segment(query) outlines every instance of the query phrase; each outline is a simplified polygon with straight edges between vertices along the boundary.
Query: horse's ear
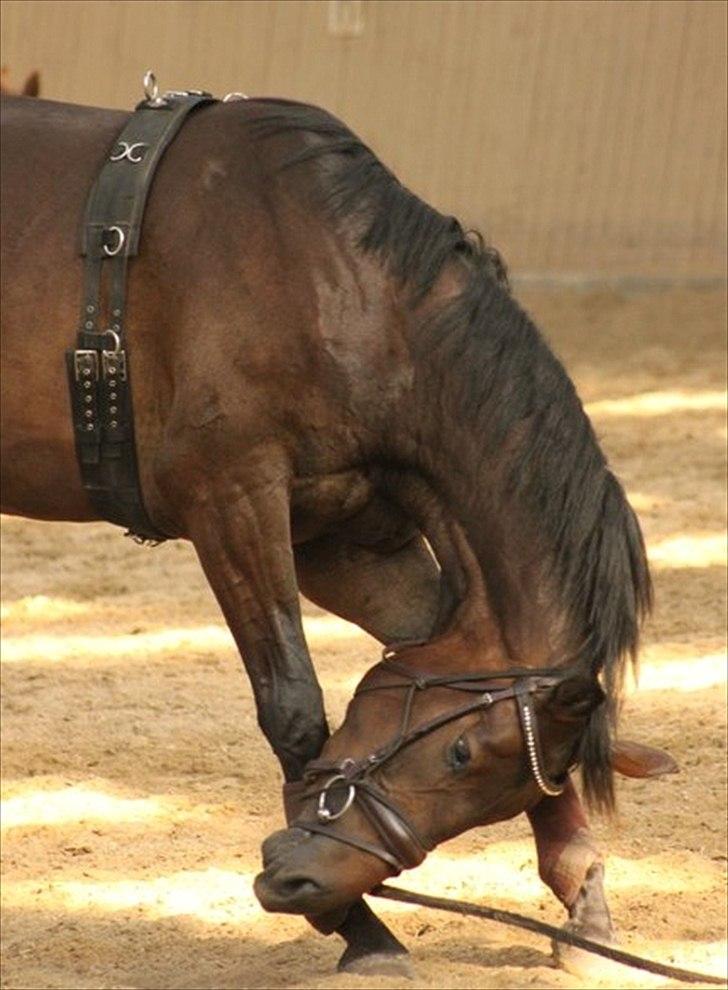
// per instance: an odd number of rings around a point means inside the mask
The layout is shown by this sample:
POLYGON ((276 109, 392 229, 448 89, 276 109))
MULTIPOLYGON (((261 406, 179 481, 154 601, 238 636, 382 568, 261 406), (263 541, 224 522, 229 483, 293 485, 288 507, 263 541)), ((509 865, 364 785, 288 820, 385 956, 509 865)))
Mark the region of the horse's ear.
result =
POLYGON ((593 710, 603 703, 606 697, 598 681, 592 676, 588 674, 571 677, 558 683, 552 690, 546 702, 547 709, 556 720, 566 722, 583 720, 590 715, 593 710))
POLYGON ((33 71, 27 78, 23 86, 22 95, 33 97, 38 97, 40 90, 40 77, 38 71, 33 71))
POLYGON ((672 756, 664 750, 647 746, 627 739, 618 739, 613 742, 611 751, 613 768, 624 776, 635 778, 650 778, 679 771, 679 766, 672 756))

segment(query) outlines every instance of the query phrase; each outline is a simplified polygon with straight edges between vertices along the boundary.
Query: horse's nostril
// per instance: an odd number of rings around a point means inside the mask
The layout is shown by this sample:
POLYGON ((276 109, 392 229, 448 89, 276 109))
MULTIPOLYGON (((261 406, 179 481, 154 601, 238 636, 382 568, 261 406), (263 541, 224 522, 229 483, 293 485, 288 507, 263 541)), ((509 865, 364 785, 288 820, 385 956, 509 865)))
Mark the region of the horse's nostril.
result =
POLYGON ((309 877, 301 876, 291 876, 278 879, 277 886, 281 896, 291 900, 309 897, 322 891, 320 885, 309 877))
POLYGON ((267 871, 258 875, 254 883, 255 893, 264 909, 275 912, 306 913, 315 906, 323 891, 322 886, 309 877, 292 873, 275 872, 271 873, 267 871))

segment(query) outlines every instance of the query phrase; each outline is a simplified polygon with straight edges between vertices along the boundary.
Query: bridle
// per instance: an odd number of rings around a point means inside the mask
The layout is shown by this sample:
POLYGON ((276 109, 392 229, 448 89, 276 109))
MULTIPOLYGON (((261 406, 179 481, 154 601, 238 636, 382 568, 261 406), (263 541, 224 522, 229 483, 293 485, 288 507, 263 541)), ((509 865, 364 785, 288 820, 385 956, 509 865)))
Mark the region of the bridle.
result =
POLYGON ((531 773, 542 794, 552 797, 562 794, 567 774, 555 782, 547 775, 540 744, 536 714, 532 701, 533 696, 560 683, 571 672, 563 668, 542 669, 512 668, 506 670, 443 675, 432 675, 413 670, 397 659, 397 649, 388 646, 376 668, 400 675, 402 680, 359 687, 354 695, 381 690, 402 689, 406 691, 400 728, 394 738, 362 759, 346 758, 338 762, 314 760, 307 764, 302 781, 284 785, 284 795, 289 806, 317 796, 316 820, 296 819, 290 826, 328 837, 376 856, 387 864, 395 875, 420 864, 435 844, 425 838, 372 779, 372 774, 407 747, 445 725, 472 713, 485 710, 501 701, 515 698, 531 773), (472 694, 476 697, 419 725, 410 726, 414 700, 418 692, 437 687, 472 694), (355 803, 373 828, 382 845, 378 845, 337 832, 332 823, 342 818, 355 803), (343 803, 334 811, 329 805, 329 798, 338 792, 344 793, 343 803), (492 686, 504 680, 513 682, 506 687, 492 686))

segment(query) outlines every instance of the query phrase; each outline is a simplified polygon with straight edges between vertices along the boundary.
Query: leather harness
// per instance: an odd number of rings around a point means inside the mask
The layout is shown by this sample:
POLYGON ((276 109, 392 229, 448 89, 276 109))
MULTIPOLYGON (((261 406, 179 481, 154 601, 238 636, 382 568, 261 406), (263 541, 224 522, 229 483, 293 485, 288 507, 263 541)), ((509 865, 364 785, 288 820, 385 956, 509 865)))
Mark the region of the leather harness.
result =
POLYGON ((89 194, 83 224, 81 254, 85 260, 82 307, 75 348, 66 353, 76 452, 84 487, 94 508, 104 520, 124 527, 137 542, 155 544, 170 538, 149 519, 141 493, 134 434, 130 357, 125 335, 126 290, 128 259, 138 254, 144 209, 158 162, 192 110, 215 101, 210 94, 199 91, 169 92, 160 97, 152 74, 145 77, 145 100, 141 101, 114 143, 89 194))
POLYGON ((372 778, 374 772, 408 746, 439 728, 472 713, 485 710, 501 700, 515 699, 526 747, 529 769, 544 796, 557 796, 562 793, 570 768, 556 781, 546 775, 532 696, 558 684, 572 672, 564 668, 533 669, 515 668, 492 672, 433 675, 414 670, 397 660, 396 648, 388 647, 377 669, 398 674, 402 679, 358 688, 354 696, 376 690, 406 689, 400 730, 392 740, 362 759, 346 758, 337 762, 313 760, 306 765, 303 780, 284 785, 284 800, 291 827, 322 835, 373 855, 385 862, 394 875, 420 864, 435 844, 421 833, 372 778), (450 709, 419 726, 410 727, 413 704, 417 693, 434 687, 475 694, 475 698, 450 709), (355 802, 379 839, 378 845, 336 830, 331 823, 343 817, 355 802), (316 819, 295 816, 305 801, 316 797, 316 819), (330 798, 338 798, 338 807, 333 811, 328 803, 330 798), (508 686, 498 685, 503 681, 512 681, 508 686))

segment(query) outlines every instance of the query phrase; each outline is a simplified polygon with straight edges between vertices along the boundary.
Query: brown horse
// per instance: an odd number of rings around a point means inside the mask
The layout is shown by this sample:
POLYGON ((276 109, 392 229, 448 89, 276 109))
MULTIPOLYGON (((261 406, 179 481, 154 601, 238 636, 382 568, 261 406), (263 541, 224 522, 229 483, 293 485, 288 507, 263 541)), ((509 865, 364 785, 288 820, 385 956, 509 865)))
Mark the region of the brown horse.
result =
MULTIPOLYGON (((510 293, 499 256, 410 193, 346 127, 323 111, 284 101, 252 100, 213 105, 193 114, 160 164, 148 206, 140 255, 131 264, 128 305, 139 467, 146 510, 163 533, 191 540, 239 648, 252 683, 260 723, 290 782, 298 782, 329 736, 321 694, 303 634, 298 590, 387 643, 432 640, 401 655, 406 674, 480 675, 501 702, 436 729, 376 770, 376 785, 423 832, 428 847, 475 824, 527 811, 535 833, 541 876, 566 906, 579 930, 608 940, 612 931, 603 893, 601 860, 567 770, 580 761, 588 795, 601 806, 612 803, 609 743, 624 658, 636 649, 639 618, 649 603, 649 581, 639 527, 599 448, 570 380, 510 293), (561 793, 546 798, 528 758, 514 696, 497 693, 524 683, 540 739, 540 773, 561 793), (527 676, 549 667, 542 684, 527 676)), ((63 355, 73 340, 81 289, 78 231, 86 195, 128 115, 113 111, 10 98, 3 101, 2 276, 3 312, 3 510, 45 520, 94 520, 77 466, 63 355)), ((402 960, 404 949, 358 896, 386 873, 378 856, 296 827, 269 841, 259 894, 271 907, 310 912, 320 930, 338 930, 348 942, 342 966, 402 960)), ((352 704, 346 723, 323 751, 328 764, 372 754, 401 724, 403 694, 385 665, 370 676, 352 704)), ((408 727, 453 711, 453 687, 433 684, 408 706, 408 727)), ((338 825, 348 837, 377 842, 357 803, 338 825)), ((307 803, 341 799, 321 789, 311 766, 307 803)))

